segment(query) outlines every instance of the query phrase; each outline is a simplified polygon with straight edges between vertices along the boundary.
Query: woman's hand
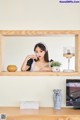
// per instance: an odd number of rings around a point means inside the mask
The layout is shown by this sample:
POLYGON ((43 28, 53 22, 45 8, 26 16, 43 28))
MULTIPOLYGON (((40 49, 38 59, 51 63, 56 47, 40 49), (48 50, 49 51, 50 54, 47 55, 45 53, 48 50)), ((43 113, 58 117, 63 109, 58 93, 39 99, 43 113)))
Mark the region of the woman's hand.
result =
POLYGON ((29 59, 34 59, 32 60, 36 59, 37 60, 38 59, 36 55, 28 55, 26 58, 27 62, 29 59))
POLYGON ((42 67, 42 69, 41 67, 39 71, 44 72, 52 72, 52 71, 51 67, 42 67))

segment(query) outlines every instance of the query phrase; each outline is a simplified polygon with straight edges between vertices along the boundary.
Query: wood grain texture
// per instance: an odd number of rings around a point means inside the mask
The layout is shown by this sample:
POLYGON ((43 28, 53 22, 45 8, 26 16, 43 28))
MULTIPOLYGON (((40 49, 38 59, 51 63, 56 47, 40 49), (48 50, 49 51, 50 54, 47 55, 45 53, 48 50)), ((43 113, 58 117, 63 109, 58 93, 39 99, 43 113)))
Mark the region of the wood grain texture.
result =
POLYGON ((80 117, 74 117, 76 116, 68 118, 68 120, 80 120, 80 117))
POLYGON ((80 34, 78 35, 76 35, 75 38, 75 59, 76 57, 75 62, 76 71, 80 72, 80 34))
POLYGON ((80 34, 80 30, 0 30, 0 34, 4 36, 26 36, 24 35, 29 36, 35 36, 40 35, 38 36, 43 36, 46 35, 44 36, 48 35, 59 34, 72 34, 77 35, 75 34, 80 34))
POLYGON ((2 65, 2 46, 3 48, 2 39, 2 35, 0 35, 0 71, 1 73, 2 65))
POLYGON ((0 76, 79 76, 80 74, 80 73, 76 72, 0 72, 0 76))
POLYGON ((0 107, 0 113, 6 113, 7 117, 7 120, 80 120, 80 110, 75 110, 71 108, 63 108, 60 110, 55 110, 52 108, 48 108, 44 107, 46 108, 41 108, 38 110, 21 110, 17 107, 0 107))

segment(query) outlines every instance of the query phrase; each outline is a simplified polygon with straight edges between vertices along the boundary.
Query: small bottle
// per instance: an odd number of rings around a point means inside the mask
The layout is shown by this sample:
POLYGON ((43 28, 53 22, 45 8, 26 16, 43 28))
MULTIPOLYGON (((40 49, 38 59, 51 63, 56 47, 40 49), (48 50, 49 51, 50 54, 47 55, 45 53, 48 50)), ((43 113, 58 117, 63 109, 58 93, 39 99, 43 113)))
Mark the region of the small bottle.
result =
POLYGON ((61 89, 55 89, 53 90, 54 94, 53 97, 54 105, 54 109, 61 109, 62 102, 62 98, 61 89))

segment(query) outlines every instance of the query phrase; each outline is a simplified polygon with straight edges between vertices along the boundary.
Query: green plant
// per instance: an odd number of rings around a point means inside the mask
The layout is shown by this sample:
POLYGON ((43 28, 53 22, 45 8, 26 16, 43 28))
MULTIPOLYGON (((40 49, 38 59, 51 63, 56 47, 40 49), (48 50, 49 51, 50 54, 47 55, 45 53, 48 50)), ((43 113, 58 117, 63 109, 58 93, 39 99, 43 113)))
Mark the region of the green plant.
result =
POLYGON ((61 63, 57 61, 53 61, 52 63, 51 61, 51 67, 56 66, 61 66, 61 63))

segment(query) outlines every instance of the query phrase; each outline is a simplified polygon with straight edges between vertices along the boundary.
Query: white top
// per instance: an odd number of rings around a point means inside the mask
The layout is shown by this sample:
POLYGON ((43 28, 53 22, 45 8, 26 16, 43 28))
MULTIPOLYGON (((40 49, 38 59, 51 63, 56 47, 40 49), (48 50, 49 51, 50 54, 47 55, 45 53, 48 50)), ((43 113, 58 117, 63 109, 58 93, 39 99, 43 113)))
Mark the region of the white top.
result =
POLYGON ((37 65, 36 67, 36 62, 34 60, 31 66, 31 70, 29 71, 39 71, 40 69, 37 65))
MULTIPOLYGON (((41 69, 42 68, 38 66, 37 65, 35 61, 33 59, 33 62, 31 66, 31 70, 29 71, 40 71, 41 69)), ((50 64, 48 63, 44 64, 42 67, 47 67, 48 66, 49 68, 50 64)))

